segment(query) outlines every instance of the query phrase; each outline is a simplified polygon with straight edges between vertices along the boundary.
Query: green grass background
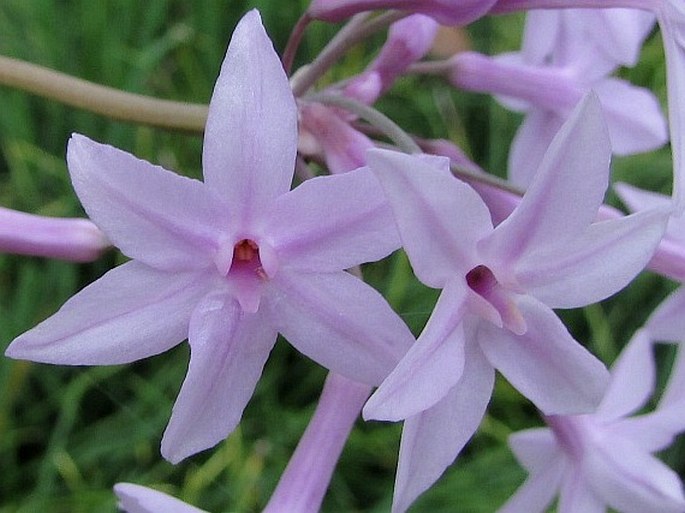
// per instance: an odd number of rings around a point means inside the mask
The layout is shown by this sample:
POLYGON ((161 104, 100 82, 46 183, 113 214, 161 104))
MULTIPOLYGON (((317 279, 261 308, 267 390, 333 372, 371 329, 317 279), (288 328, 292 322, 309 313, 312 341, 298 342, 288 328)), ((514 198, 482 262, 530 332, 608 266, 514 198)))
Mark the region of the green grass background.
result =
MULTIPOLYGON (((127 366, 71 368, 0 359, 0 513, 76 513, 116 511, 111 486, 123 480, 156 487, 212 512, 257 512, 265 505, 313 410, 326 372, 279 340, 239 429, 217 447, 173 467, 159 456, 159 442, 187 367, 188 351, 186 343, 165 354, 127 366)), ((196 0, 101 1, 73 0, 1 0, 0 5, 0 52, 117 88, 182 101, 207 102, 234 25, 249 8, 258 7, 277 49, 282 50, 292 25, 307 6, 305 0, 196 0)), ((72 132, 80 132, 187 175, 200 177, 201 137, 169 132, 114 121, 0 86, 0 205, 54 217, 84 215, 71 188, 64 161, 65 143, 72 132)), ((492 513, 525 477, 505 446, 510 432, 540 423, 533 407, 500 379, 487 417, 471 444, 442 480, 412 508, 413 512, 492 513)), ((436 79, 403 79, 378 105, 409 130, 427 137, 447 137, 462 145, 482 166, 503 176, 509 144, 520 117, 506 111, 483 95, 457 93, 436 79)), ((0 348, 55 311, 68 297, 124 259, 112 250, 96 262, 84 265, 0 254, 0 348)), ((399 425, 359 422, 348 443, 324 504, 324 512, 389 512, 399 436, 399 425)), ((563 315, 575 335, 607 362, 612 361, 635 329, 674 285, 646 273, 615 299, 563 315)), ((383 262, 365 267, 366 278, 384 293, 416 334, 424 326, 437 294, 417 283, 403 253, 398 253, 383 262)), ((616 160, 614 177, 658 190, 669 190, 670 157, 667 149, 644 156, 616 160)), ((516 49, 523 22, 521 16, 482 20, 468 30, 474 47, 488 53, 516 49)), ((664 95, 664 68, 658 35, 648 41, 640 67, 621 74, 664 95)), ((326 80, 341 79, 362 69, 383 37, 352 50, 326 80)), ((296 63, 309 61, 337 29, 318 22, 309 28, 296 63)), ((678 469, 683 470, 682 450, 678 446, 664 456, 678 469)), ((659 355, 667 362, 671 350, 659 355)))

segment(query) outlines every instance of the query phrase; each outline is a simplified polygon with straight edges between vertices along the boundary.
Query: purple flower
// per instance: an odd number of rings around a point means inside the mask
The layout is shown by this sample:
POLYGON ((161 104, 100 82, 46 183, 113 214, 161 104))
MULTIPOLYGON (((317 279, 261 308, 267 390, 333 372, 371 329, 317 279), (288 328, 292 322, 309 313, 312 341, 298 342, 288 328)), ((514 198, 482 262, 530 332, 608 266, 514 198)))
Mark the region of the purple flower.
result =
POLYGON ((465 25, 483 16, 498 0, 313 0, 307 12, 314 18, 334 22, 341 21, 357 13, 371 10, 384 9, 396 9, 416 13, 424 14, 432 17, 440 23, 447 25, 465 25))
POLYGON ((74 134, 69 143, 67 157, 73 184, 89 216, 121 251, 133 260, 112 270, 69 300, 56 314, 16 339, 5 352, 9 357, 73 365, 122 364, 160 353, 188 338, 191 349, 189 369, 162 441, 162 454, 173 463, 217 443, 235 429, 279 331, 299 350, 324 366, 360 382, 377 385, 386 376, 414 338, 379 293, 342 269, 384 257, 399 246, 389 209, 374 176, 366 169, 332 177, 316 178, 289 192, 294 169, 297 133, 295 103, 285 74, 255 10, 237 25, 210 103, 203 153, 204 182, 186 178, 140 160, 127 153, 74 134))
POLYGON ((417 277, 428 286, 444 289, 432 315, 418 340, 365 406, 364 417, 395 421, 405 419, 393 512, 403 512, 451 463, 478 426, 491 394, 495 368, 547 415, 591 412, 601 402, 609 377, 603 365, 574 340, 550 308, 572 308, 599 301, 623 287, 644 267, 662 236, 669 210, 655 210, 593 224, 608 183, 610 146, 597 99, 591 95, 573 113, 551 145, 525 196, 509 217, 493 229, 487 207, 473 189, 453 177, 445 164, 439 169, 430 164, 441 162, 377 150, 369 152, 369 164, 380 180, 392 206, 404 246, 417 277))
POLYGON ((563 513, 604 513, 608 506, 622 513, 673 513, 685 511, 685 498, 678 475, 652 455, 671 444, 675 435, 685 429, 685 417, 678 413, 676 423, 673 409, 662 402, 654 412, 636 417, 628 417, 643 407, 655 388, 655 366, 651 352, 652 344, 646 332, 639 331, 613 366, 611 383, 596 413, 579 416, 549 416, 545 418, 549 428, 532 429, 512 435, 509 440, 511 448, 530 475, 524 484, 497 513, 537 513, 545 510, 559 493, 558 512, 563 513))

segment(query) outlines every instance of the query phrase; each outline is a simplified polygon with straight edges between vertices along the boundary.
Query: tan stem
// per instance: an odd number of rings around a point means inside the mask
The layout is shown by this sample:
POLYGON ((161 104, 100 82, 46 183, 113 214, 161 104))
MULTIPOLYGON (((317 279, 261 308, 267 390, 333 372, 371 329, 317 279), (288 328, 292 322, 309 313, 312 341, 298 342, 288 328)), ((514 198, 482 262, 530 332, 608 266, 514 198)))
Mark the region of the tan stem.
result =
POLYGON ((16 88, 69 105, 119 120, 170 129, 182 130, 201 133, 204 129, 208 109, 206 105, 185 103, 158 99, 142 95, 125 92, 77 78, 40 66, 0 55, 0 84, 16 88))

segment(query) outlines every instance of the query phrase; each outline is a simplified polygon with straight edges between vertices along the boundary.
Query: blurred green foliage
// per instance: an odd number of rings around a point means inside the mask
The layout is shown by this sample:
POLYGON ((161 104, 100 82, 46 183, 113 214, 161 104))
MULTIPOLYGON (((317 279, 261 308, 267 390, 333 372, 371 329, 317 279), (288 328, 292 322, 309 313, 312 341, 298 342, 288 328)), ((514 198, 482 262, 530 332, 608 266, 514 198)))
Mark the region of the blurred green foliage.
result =
MULTIPOLYGON (((1 359, 0 372, 0 513, 84 513, 116 511, 112 485, 126 481, 153 486, 213 512, 255 512, 265 505, 315 405, 326 372, 279 341, 239 429, 217 447, 174 467, 160 458, 159 443, 187 366, 188 350, 185 344, 163 355, 128 366, 69 368, 1 359)), ((75 0, 2 0, 0 7, 0 53, 125 90, 179 101, 208 102, 232 29, 247 9, 258 7, 277 48, 282 51, 291 28, 308 3, 304 0, 196 0, 101 1, 75 0)), ((200 177, 201 137, 115 122, 16 90, 0 87, 0 204, 25 211, 56 216, 84 215, 68 181, 63 151, 70 133, 79 132, 190 176, 200 177)), ((521 117, 504 110, 485 95, 456 93, 436 79, 411 77, 403 80, 378 105, 407 129, 426 137, 449 137, 462 146, 482 167, 504 176, 509 143, 521 117)), ((525 476, 505 446, 509 432, 540 423, 532 407, 507 384, 499 380, 487 419, 465 453, 440 482, 413 507, 412 512, 492 513, 525 476)), ((113 250, 96 263, 82 265, 0 254, 0 338, 0 348, 59 308, 67 298, 124 258, 113 250)), ((350 439, 324 504, 325 512, 389 512, 400 428, 397 424, 359 423, 350 439)), ((614 300, 563 315, 574 334, 610 363, 655 304, 674 286, 647 274, 614 300)), ((386 261, 365 267, 366 278, 385 294, 416 334, 423 327, 438 294, 415 281, 405 256, 399 252, 386 261)), ((654 154, 616 161, 615 175, 622 180, 662 190, 668 187, 671 165, 667 149, 654 154)), ((523 18, 484 19, 468 29, 473 46, 488 53, 517 49, 523 18)), ((648 41, 643 65, 624 74, 663 93, 663 61, 657 36, 648 41)), ((295 65, 307 63, 328 41, 337 28, 316 22, 308 30, 295 65)), ((329 76, 331 81, 361 70, 382 38, 353 50, 329 76)), ((683 465, 674 452, 669 462, 683 465)))

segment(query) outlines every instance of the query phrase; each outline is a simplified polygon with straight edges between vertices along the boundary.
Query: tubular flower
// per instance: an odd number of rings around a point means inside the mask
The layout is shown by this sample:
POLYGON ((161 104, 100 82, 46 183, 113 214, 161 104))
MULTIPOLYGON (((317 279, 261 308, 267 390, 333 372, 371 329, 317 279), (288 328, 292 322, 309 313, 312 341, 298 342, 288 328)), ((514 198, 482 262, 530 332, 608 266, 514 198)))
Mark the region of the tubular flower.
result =
POLYGON ((380 294, 343 269, 384 257, 399 246, 390 211, 375 178, 366 168, 339 176, 316 178, 289 192, 293 175, 297 135, 295 103, 284 72, 255 10, 237 25, 212 96, 203 147, 204 182, 186 178, 140 160, 127 153, 75 134, 69 142, 67 158, 74 187, 90 218, 131 261, 117 267, 70 299, 57 313, 12 342, 6 353, 10 357, 44 362, 77 365, 122 364, 160 353, 188 338, 191 350, 189 369, 162 441, 162 454, 173 463, 216 444, 236 427, 280 331, 298 350, 328 368, 354 380, 373 385, 381 382, 414 338, 380 294))

